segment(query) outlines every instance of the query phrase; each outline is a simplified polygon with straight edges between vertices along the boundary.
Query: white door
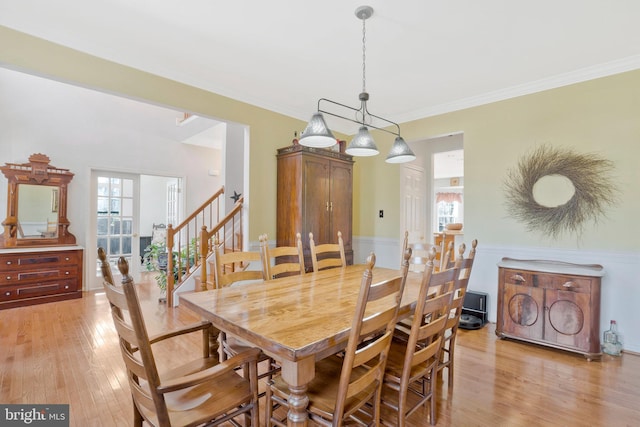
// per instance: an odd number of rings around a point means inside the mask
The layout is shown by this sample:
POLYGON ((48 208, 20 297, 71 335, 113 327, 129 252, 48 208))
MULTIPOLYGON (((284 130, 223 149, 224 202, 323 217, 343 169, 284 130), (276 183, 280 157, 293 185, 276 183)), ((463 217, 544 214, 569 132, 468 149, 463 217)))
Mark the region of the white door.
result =
POLYGON ((409 243, 423 241, 430 242, 430 238, 426 235, 425 228, 426 221, 425 208, 426 184, 424 168, 413 165, 405 165, 402 169, 402 208, 401 217, 404 223, 401 229, 403 236, 405 230, 409 232, 409 243))
POLYGON ((93 203, 92 216, 90 223, 91 248, 88 252, 88 273, 89 289, 102 289, 102 277, 100 263, 97 257, 97 248, 102 247, 105 251, 110 263, 113 276, 116 283, 122 279, 117 266, 118 259, 122 256, 129 262, 129 273, 137 281, 140 277, 139 218, 139 175, 102 171, 92 171, 92 186, 91 191, 93 203))

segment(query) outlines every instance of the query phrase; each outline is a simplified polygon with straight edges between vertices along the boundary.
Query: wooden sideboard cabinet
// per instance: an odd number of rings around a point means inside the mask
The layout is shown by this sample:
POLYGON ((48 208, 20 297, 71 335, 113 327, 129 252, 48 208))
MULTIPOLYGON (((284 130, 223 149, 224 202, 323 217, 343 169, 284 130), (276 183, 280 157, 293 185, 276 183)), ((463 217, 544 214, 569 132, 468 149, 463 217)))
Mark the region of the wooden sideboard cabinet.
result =
POLYGON ((342 233, 347 263, 353 264, 352 235, 352 197, 353 163, 352 156, 334 151, 297 145, 293 145, 278 150, 277 157, 277 221, 276 236, 277 246, 296 246, 296 233, 301 233, 305 258, 305 266, 308 270, 312 268, 309 246, 309 232, 313 232, 315 244, 337 243, 337 231, 342 233))
POLYGON ((504 257, 499 264, 498 306, 496 332, 499 337, 513 338, 582 354, 589 360, 600 356, 601 352, 599 336, 600 314, 601 277, 605 274, 601 265, 588 265, 539 260, 518 260, 504 257))
POLYGON ((0 249, 0 309, 31 305, 82 297, 83 261, 83 249, 77 246, 57 248, 0 249))

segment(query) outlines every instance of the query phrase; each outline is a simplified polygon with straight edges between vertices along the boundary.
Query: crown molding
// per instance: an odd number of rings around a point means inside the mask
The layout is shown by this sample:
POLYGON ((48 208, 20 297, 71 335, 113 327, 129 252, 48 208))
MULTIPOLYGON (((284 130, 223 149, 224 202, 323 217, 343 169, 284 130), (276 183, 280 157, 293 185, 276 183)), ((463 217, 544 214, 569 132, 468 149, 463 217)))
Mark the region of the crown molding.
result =
POLYGON ((480 95, 430 107, 394 117, 395 121, 401 124, 407 122, 478 106, 557 88, 638 69, 640 69, 640 54, 630 57, 592 66, 519 85, 509 87, 480 95))

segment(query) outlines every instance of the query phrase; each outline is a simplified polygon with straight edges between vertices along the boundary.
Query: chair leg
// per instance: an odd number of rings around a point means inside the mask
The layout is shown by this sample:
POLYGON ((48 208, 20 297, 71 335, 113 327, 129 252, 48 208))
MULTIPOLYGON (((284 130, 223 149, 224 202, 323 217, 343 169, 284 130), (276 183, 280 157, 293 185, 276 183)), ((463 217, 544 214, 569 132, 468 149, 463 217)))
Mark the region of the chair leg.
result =
POLYGON ((133 409, 133 426, 136 427, 142 427, 143 423, 143 418, 136 405, 134 401, 132 399, 133 409))
POLYGON ((275 426, 280 427, 287 427, 287 420, 286 416, 282 421, 274 417, 274 410, 283 407, 288 409, 287 402, 282 400, 278 397, 273 394, 271 387, 271 380, 267 384, 265 395, 265 427, 271 427, 275 426))
POLYGON ((455 339, 455 334, 451 339, 449 345, 449 350, 448 355, 449 359, 448 368, 448 386, 451 387, 453 386, 454 366, 454 361, 455 339))
POLYGON ((436 425, 436 396, 437 390, 436 392, 437 372, 437 365, 432 370, 430 374, 429 386, 430 400, 430 425, 436 425))
POLYGON ((273 409, 271 398, 270 381, 267 381, 266 385, 265 398, 265 425, 266 427, 270 427, 271 425, 271 420, 273 409))

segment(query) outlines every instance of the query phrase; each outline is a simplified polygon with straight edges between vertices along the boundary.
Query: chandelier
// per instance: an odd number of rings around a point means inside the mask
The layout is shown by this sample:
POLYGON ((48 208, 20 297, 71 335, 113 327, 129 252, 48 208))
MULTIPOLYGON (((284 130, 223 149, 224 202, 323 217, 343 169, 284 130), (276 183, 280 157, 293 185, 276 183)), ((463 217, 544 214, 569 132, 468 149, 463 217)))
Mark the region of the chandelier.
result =
POLYGON ((330 147, 336 144, 336 139, 327 125, 322 114, 326 114, 360 124, 359 130, 346 149, 346 153, 355 156, 371 156, 380 154, 373 139, 369 132, 368 128, 374 128, 397 136, 386 159, 386 163, 402 163, 415 160, 415 155, 401 136, 399 124, 370 113, 366 105, 370 95, 366 92, 366 28, 365 21, 373 15, 373 8, 369 6, 359 6, 355 12, 356 17, 362 21, 362 54, 363 66, 362 91, 359 95, 360 107, 356 108, 324 98, 319 98, 317 106, 317 112, 313 114, 299 141, 301 145, 320 148, 330 147), (355 113, 353 119, 321 108, 321 102, 351 110, 355 113), (396 130, 390 130, 384 127, 379 127, 372 124, 373 118, 386 123, 386 127, 392 126, 396 130))

